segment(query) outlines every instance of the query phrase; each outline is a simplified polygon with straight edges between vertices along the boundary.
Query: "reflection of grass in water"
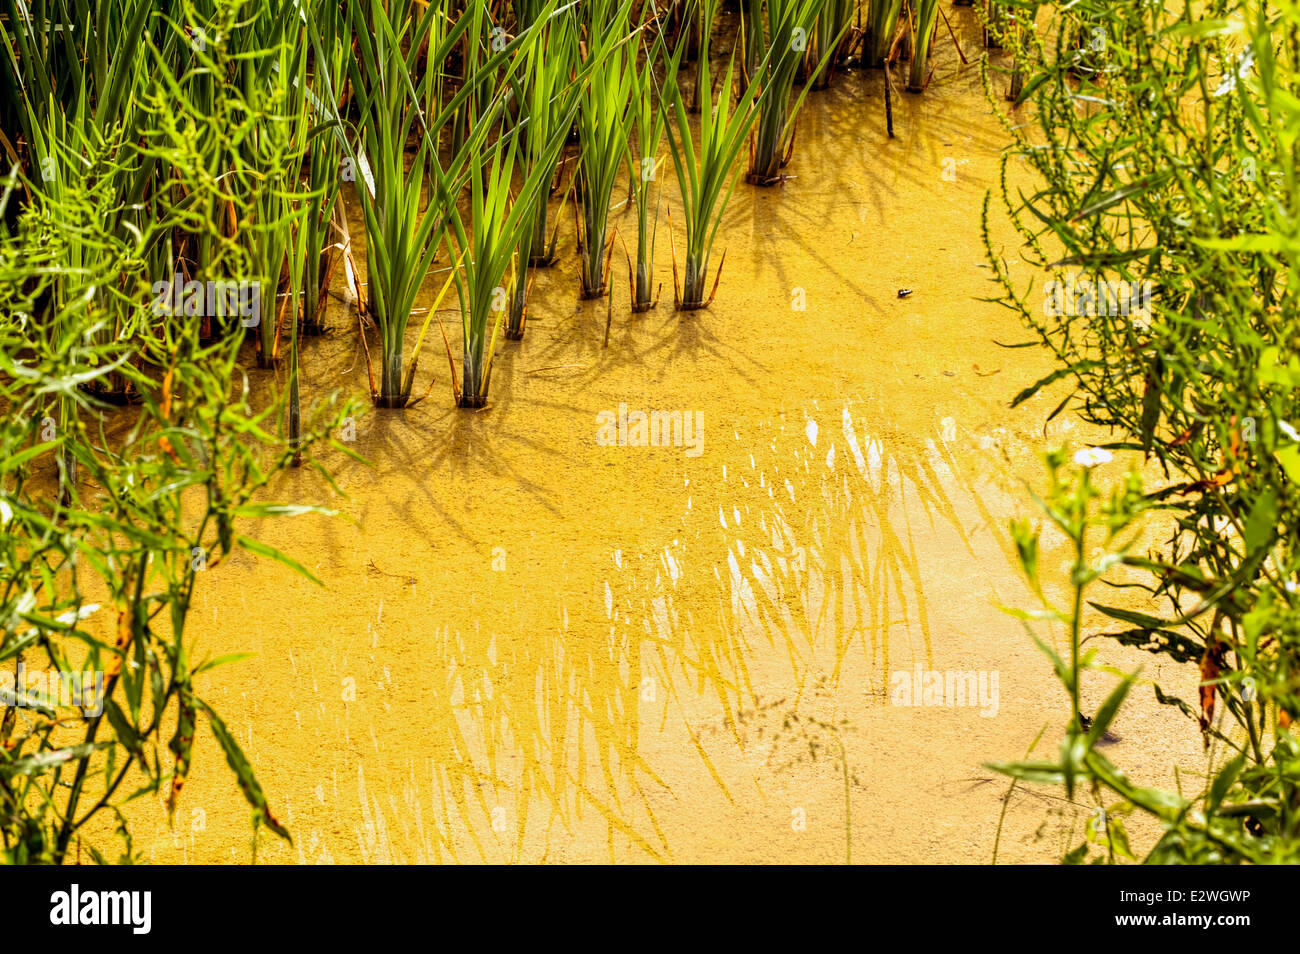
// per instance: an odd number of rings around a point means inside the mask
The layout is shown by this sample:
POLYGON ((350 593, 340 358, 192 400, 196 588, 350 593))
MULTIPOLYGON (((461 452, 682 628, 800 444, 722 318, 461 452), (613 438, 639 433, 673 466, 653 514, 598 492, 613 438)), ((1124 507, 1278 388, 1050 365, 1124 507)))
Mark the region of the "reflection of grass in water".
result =
MULTIPOLYGON (((797 686, 808 686, 814 659, 830 637, 835 656, 828 682, 837 684, 846 654, 861 636, 865 654, 883 659, 882 687, 888 681, 890 614, 919 627, 928 654, 931 636, 913 521, 919 516, 934 530, 937 516, 971 549, 947 489, 961 486, 989 520, 946 442, 885 441, 865 434, 844 409, 840 434, 780 430, 731 458, 722 484, 697 477, 683 488, 690 501, 679 537, 660 550, 639 554, 614 553, 614 572, 604 587, 604 620, 587 619, 570 628, 565 606, 590 605, 588 591, 566 595, 560 585, 528 596, 523 613, 498 610, 468 631, 437 633, 439 659, 447 663, 422 715, 436 756, 430 777, 437 831, 427 834, 409 795, 405 807, 390 797, 392 816, 414 830, 406 839, 430 860, 462 857, 450 829, 464 830, 477 857, 488 859, 492 846, 479 833, 500 825, 501 800, 512 802, 516 858, 531 824, 569 832, 588 809, 596 812, 609 831, 609 857, 614 858, 616 834, 657 860, 668 857, 667 841, 649 805, 646 788, 668 788, 638 750, 641 719, 662 729, 672 709, 705 768, 729 800, 732 795, 688 717, 686 692, 714 698, 722 710, 721 727, 743 749, 745 721, 753 715, 755 634, 785 648, 797 686), (556 620, 540 628, 530 610, 556 606, 556 620), (720 519, 724 558, 711 537, 711 521, 720 519)), ((796 697, 789 731, 804 734, 810 758, 829 751, 840 760, 845 785, 846 830, 852 774, 841 751, 840 724, 799 715, 796 697)), ((362 839, 373 857, 398 854, 377 799, 370 799, 362 839)))
POLYGON ((613 640, 569 630, 565 612, 547 633, 526 622, 507 630, 520 636, 504 636, 501 628, 481 626, 466 632, 436 632, 437 656, 448 664, 436 685, 428 687, 420 714, 435 753, 429 774, 435 817, 432 833, 424 825, 418 808, 421 786, 412 767, 402 807, 389 795, 392 823, 377 799, 368 797, 363 776, 359 783, 364 828, 358 832, 364 856, 391 861, 403 855, 390 830, 395 822, 403 827, 419 861, 462 860, 450 829, 462 830, 479 859, 490 860, 491 846, 480 833, 485 827, 503 838, 512 833, 517 841, 510 856, 517 861, 531 823, 543 820, 548 832, 557 824, 570 833, 586 807, 595 810, 608 826, 611 859, 616 832, 656 860, 666 860, 666 843, 646 799, 645 779, 662 784, 637 750, 638 698, 642 668, 637 652, 622 652, 613 640), (642 833, 638 810, 653 833, 653 842, 642 833), (502 811, 511 803, 514 816, 502 811))
POLYGON ((713 653, 740 660, 736 680, 748 684, 742 659, 749 650, 748 633, 756 631, 785 646, 796 676, 828 636, 834 642, 833 678, 838 679, 846 655, 860 634, 868 657, 883 659, 882 685, 889 673, 889 630, 896 624, 919 626, 928 659, 931 649, 931 631, 913 521, 919 515, 934 531, 936 516, 952 526, 969 552, 974 553, 946 488, 957 484, 984 510, 946 442, 927 441, 922 449, 905 440, 887 442, 856 427, 846 406, 839 436, 820 430, 812 420, 805 431, 791 434, 783 427, 767 442, 756 442, 757 452, 733 460, 726 477, 732 495, 717 516, 728 538, 726 580, 719 566, 716 576, 724 592, 720 622, 725 647, 713 653), (760 532, 745 531, 756 523, 760 532))

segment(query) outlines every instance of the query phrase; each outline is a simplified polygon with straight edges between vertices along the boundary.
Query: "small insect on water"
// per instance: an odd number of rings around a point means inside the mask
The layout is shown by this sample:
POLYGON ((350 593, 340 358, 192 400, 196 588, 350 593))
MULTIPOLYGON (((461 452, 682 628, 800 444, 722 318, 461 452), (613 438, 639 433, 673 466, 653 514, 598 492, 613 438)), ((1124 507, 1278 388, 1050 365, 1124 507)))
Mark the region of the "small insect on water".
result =
POLYGON ((912 290, 908 288, 903 288, 898 290, 897 295, 899 299, 907 298, 912 294, 912 290))

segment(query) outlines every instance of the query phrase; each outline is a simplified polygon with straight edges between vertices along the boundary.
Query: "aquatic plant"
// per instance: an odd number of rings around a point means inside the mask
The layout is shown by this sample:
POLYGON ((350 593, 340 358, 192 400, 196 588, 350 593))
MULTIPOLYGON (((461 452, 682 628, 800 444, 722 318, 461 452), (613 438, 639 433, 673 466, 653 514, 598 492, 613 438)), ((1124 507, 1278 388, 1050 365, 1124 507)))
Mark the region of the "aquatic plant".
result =
MULTIPOLYGON (((586 299, 602 297, 606 292, 608 264, 613 252, 613 236, 608 234, 608 220, 615 181, 629 167, 630 100, 633 84, 635 48, 629 54, 620 43, 611 50, 600 49, 588 55, 589 69, 578 98, 577 122, 580 153, 576 173, 581 196, 581 214, 578 231, 580 266, 580 296, 586 299)), ((588 40, 600 35, 627 34, 627 6, 613 14, 611 0, 591 0, 588 40)))
POLYGON ((278 363, 288 297, 282 293, 291 273, 290 251, 294 233, 308 217, 307 197, 298 178, 307 152, 308 114, 306 106, 307 48, 304 28, 290 29, 297 21, 294 6, 265 3, 244 22, 243 28, 232 33, 244 41, 237 44, 239 81, 248 89, 267 90, 268 120, 250 128, 238 160, 248 172, 253 201, 252 214, 237 223, 238 235, 251 246, 254 272, 262 290, 262 313, 256 327, 258 365, 269 368, 278 363))
POLYGON ((710 81, 710 67, 709 58, 711 53, 713 28, 722 0, 689 0, 685 5, 692 15, 693 21, 692 29, 695 40, 696 60, 696 75, 690 103, 690 112, 699 113, 706 94, 711 92, 708 88, 710 81))
POLYGON ((914 39, 907 91, 912 92, 922 92, 928 81, 927 67, 939 17, 939 0, 916 0, 916 8, 914 12, 914 39))
MULTIPOLYGON (((533 226, 522 233, 518 253, 521 266, 515 269, 506 327, 506 339, 517 340, 523 338, 526 316, 526 296, 530 281, 529 269, 544 268, 554 263, 558 227, 548 235, 548 206, 557 158, 551 148, 559 125, 571 112, 579 89, 569 81, 578 52, 575 17, 554 17, 542 23, 537 41, 545 50, 537 68, 516 79, 516 96, 519 103, 519 118, 524 142, 519 159, 519 171, 525 178, 537 163, 549 162, 551 173, 532 200, 534 208, 528 217, 533 226)), ((520 23, 536 24, 539 11, 534 0, 530 0, 528 15, 520 14, 520 23)))
MULTIPOLYGON (((418 14, 413 0, 399 0, 387 7, 379 0, 370 0, 352 5, 352 32, 360 55, 348 58, 347 66, 361 119, 361 152, 373 176, 373 185, 363 181, 357 189, 366 226, 368 281, 364 310, 379 332, 381 377, 378 389, 372 385, 372 398, 378 407, 401 408, 409 403, 419 355, 404 364, 404 338, 418 293, 439 248, 447 223, 447 204, 454 201, 455 191, 436 181, 437 146, 431 130, 440 129, 473 90, 466 86, 438 117, 426 120, 420 110, 421 101, 412 75, 421 44, 428 37, 435 19, 445 13, 441 5, 429 4, 418 14), (420 144, 409 168, 405 160, 406 143, 414 134, 420 144)), ((465 12, 428 55, 433 63, 443 60, 472 24, 470 14, 465 12)), ((320 71, 324 58, 319 30, 313 37, 320 71)), ((452 162, 463 162, 473 136, 452 162)), ((355 167, 360 165, 345 136, 344 142, 355 167)))
POLYGON ((758 114, 764 95, 759 79, 751 80, 734 105, 731 101, 734 72, 734 57, 728 64, 716 105, 710 91, 707 50, 702 50, 703 95, 698 147, 694 140, 686 108, 674 79, 665 89, 665 99, 672 109, 666 129, 684 211, 686 237, 684 274, 679 290, 674 248, 674 293, 677 310, 695 310, 707 307, 715 296, 725 258, 719 262, 711 294, 705 299, 705 287, 712 248, 739 171, 734 163, 758 114))
POLYGON ((649 311, 657 305, 659 289, 654 286, 654 252, 662 190, 654 188, 655 202, 651 207, 652 183, 658 182, 658 173, 662 162, 658 155, 664 132, 667 114, 662 89, 674 85, 683 45, 668 54, 660 35, 649 50, 643 49, 639 67, 629 68, 631 82, 630 115, 638 152, 631 169, 631 185, 637 218, 637 250, 635 267, 628 261, 633 313, 649 311), (664 62, 666 75, 661 88, 655 70, 658 62, 664 62))
POLYGON ((740 31, 743 38, 743 51, 742 71, 743 79, 747 82, 753 77, 766 47, 763 12, 764 8, 764 0, 744 0, 740 5, 740 31))
POLYGON ((829 88, 836 68, 845 57, 854 40, 852 33, 853 20, 857 7, 855 0, 827 0, 816 21, 815 36, 815 58, 816 70, 815 77, 810 81, 815 89, 829 88))
POLYGON ((862 54, 863 65, 869 68, 881 68, 885 66, 896 34, 904 0, 867 0, 866 26, 864 28, 862 54))
MULTIPOLYGON (((757 185, 774 185, 782 180, 781 169, 789 162, 793 146, 796 119, 799 110, 818 77, 832 65, 831 56, 822 56, 798 97, 791 103, 796 74, 807 55, 807 40, 816 22, 827 7, 827 0, 767 0, 769 47, 754 73, 762 91, 757 122, 750 149, 750 166, 746 181, 757 185)), ((839 42, 848 26, 847 22, 828 41, 828 49, 839 42)))
MULTIPOLYGON (((451 239, 460 251, 460 266, 452 271, 462 317, 463 346, 460 381, 453 374, 452 389, 459 407, 476 408, 486 405, 497 336, 507 309, 506 271, 514 262, 516 284, 525 266, 518 253, 526 231, 534 226, 536 199, 548 185, 577 108, 576 100, 550 129, 550 138, 516 191, 513 174, 521 149, 521 127, 501 129, 488 157, 482 142, 504 111, 504 95, 512 84, 502 83, 489 116, 481 118, 465 148, 466 175, 470 186, 468 230, 458 204, 451 198, 459 192, 451 175, 443 174, 439 186, 446 208, 451 239)), ((495 54, 488 64, 501 66, 512 75, 525 75, 542 69, 545 49, 539 41, 543 24, 558 14, 556 0, 549 0, 530 29, 495 54)), ((590 64, 579 74, 584 81, 590 64)))
MULTIPOLYGON (((302 332, 314 336, 324 333, 330 283, 342 258, 337 217, 344 213, 340 198, 344 181, 343 130, 332 126, 312 137, 308 152, 307 187, 310 205, 302 226, 306 233, 302 281, 304 300, 302 332)), ((306 107, 313 127, 328 125, 339 104, 325 102, 334 92, 326 86, 325 77, 345 75, 344 64, 352 49, 351 20, 343 6, 333 3, 312 3, 323 51, 328 58, 326 69, 314 72, 308 90, 306 107)), ((355 182, 359 170, 348 168, 347 179, 355 182)), ((428 87, 437 89, 436 77, 430 77, 428 87)))
MULTIPOLYGON (((458 211, 451 216, 457 245, 463 250, 461 267, 453 272, 462 313, 463 355, 459 384, 452 380, 457 405, 463 408, 479 408, 486 404, 498 332, 505 315, 504 279, 513 261, 517 280, 525 265, 517 259, 521 236, 532 226, 527 214, 533 207, 528 200, 536 195, 551 172, 544 162, 535 164, 516 197, 512 197, 514 167, 519 150, 518 133, 511 133, 498 140, 489 157, 481 154, 473 161, 470 177, 470 228, 468 234, 458 211)), ((556 157, 563 143, 562 134, 555 135, 551 155, 556 157)))

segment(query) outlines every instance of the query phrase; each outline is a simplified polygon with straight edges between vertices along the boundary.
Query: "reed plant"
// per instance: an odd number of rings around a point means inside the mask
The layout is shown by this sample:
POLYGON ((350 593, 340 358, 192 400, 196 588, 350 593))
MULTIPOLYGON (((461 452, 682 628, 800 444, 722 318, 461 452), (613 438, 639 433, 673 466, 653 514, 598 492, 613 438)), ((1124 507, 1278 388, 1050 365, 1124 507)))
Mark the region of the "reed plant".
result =
MULTIPOLYGON (((347 69, 361 119, 361 152, 373 176, 373 194, 368 182, 357 189, 366 227, 368 278, 364 308, 380 335, 380 384, 372 387, 373 403, 382 408, 404 408, 410 401, 419 354, 404 362, 405 337, 416 299, 441 244, 447 223, 447 205, 457 194, 435 179, 439 164, 434 130, 441 129, 474 92, 469 86, 435 118, 425 120, 413 74, 417 57, 437 18, 444 15, 446 4, 432 3, 421 7, 412 0, 399 0, 386 6, 381 0, 370 0, 352 5, 352 30, 359 56, 348 58, 347 69), (408 166, 405 147, 413 135, 418 137, 418 151, 408 166)), ((468 31, 475 13, 465 12, 428 54, 431 63, 441 63, 468 31)), ((320 31, 312 37, 319 71, 324 57, 320 31)), ((355 167, 360 165, 345 136, 343 142, 355 167)), ((335 85, 326 81, 327 92, 335 85)))
MULTIPOLYGON (((497 338, 507 311, 507 282, 517 284, 526 265, 519 253, 524 234, 535 225, 536 199, 548 188, 577 109, 576 99, 550 128, 550 137, 516 190, 514 173, 522 150, 522 127, 505 123, 505 96, 518 85, 503 80, 498 86, 489 115, 481 116, 460 158, 469 185, 468 224, 458 204, 450 198, 458 193, 454 166, 440 177, 439 189, 445 205, 452 245, 459 250, 458 265, 452 273, 462 316, 462 358, 460 379, 452 369, 452 388, 458 407, 480 408, 486 405, 497 338), (489 146, 486 141, 490 129, 499 134, 489 146), (506 276, 513 265, 514 276, 506 276)), ((533 25, 501 48, 486 64, 490 69, 502 69, 508 77, 526 76, 544 69, 545 46, 540 42, 545 26, 554 18, 566 16, 568 11, 558 8, 557 0, 551 0, 539 10, 533 25)), ((590 65, 576 79, 583 82, 590 65)))
POLYGON ((913 25, 914 39, 908 81, 906 88, 907 92, 922 92, 927 84, 929 75, 927 70, 933 41, 937 28, 939 13, 939 0, 916 0, 913 25))
MULTIPOLYGON (((472 137, 474 129, 489 108, 496 94, 496 78, 492 55, 494 42, 499 45, 504 38, 504 28, 493 25, 492 0, 465 0, 460 17, 466 27, 459 37, 461 72, 457 88, 466 95, 457 97, 450 117, 452 149, 454 153, 462 152, 472 137)), ((438 5, 445 8, 443 15, 452 18, 456 4, 450 0, 442 0, 438 5)), ((439 59, 431 48, 429 61, 438 67, 444 60, 439 59)), ((431 78, 432 71, 427 72, 425 82, 431 78)))
POLYGON ((690 9, 693 19, 693 30, 696 41, 696 73, 689 110, 693 113, 699 113, 706 94, 712 93, 706 88, 710 82, 710 69, 709 58, 711 53, 713 28, 722 0, 691 0, 685 5, 690 9))
MULTIPOLYGON (((608 221, 615 182, 630 165, 629 140, 633 118, 630 108, 636 53, 620 43, 611 49, 598 48, 588 55, 589 71, 580 91, 577 118, 580 152, 576 174, 581 197, 581 214, 578 231, 580 266, 580 297, 587 299, 602 297, 607 291, 607 278, 614 240, 608 233, 608 221)), ((618 12, 612 12, 613 0, 591 0, 588 40, 600 35, 627 34, 627 5, 618 12)))
MULTIPOLYGON (((538 70, 529 76, 534 83, 526 133, 528 147, 524 156, 528 169, 547 154, 554 134, 576 100, 578 88, 572 81, 578 60, 578 39, 575 18, 567 16, 547 20, 541 29, 546 52, 538 70)), ((554 169, 552 179, 547 181, 547 188, 534 201, 533 228, 529 236, 527 259, 530 269, 547 268, 556 263, 555 249, 559 224, 552 229, 549 225, 549 197, 553 191, 554 169)))
POLYGON ((758 115, 767 92, 757 77, 751 81, 733 104, 734 57, 730 60, 715 104, 710 88, 707 49, 701 51, 703 97, 697 146, 688 115, 674 75, 664 94, 671 111, 666 129, 685 216, 685 249, 684 276, 679 290, 674 248, 674 291, 677 310, 696 310, 708 307, 716 293, 725 257, 720 261, 711 293, 704 297, 711 254, 723 214, 733 192, 739 172, 735 161, 758 115))
MULTIPOLYGON (((308 88, 307 107, 313 129, 307 164, 307 190, 310 195, 310 208, 303 222, 305 248, 301 283, 304 299, 302 330, 304 334, 314 336, 324 333, 330 284, 343 255, 340 247, 337 217, 345 213, 340 199, 344 177, 343 131, 333 126, 320 135, 320 126, 328 125, 339 104, 325 101, 335 93, 326 86, 325 77, 345 75, 344 64, 352 49, 351 20, 342 5, 318 0, 310 5, 321 39, 321 47, 328 59, 325 69, 314 71, 308 88)), ((357 170, 350 169, 348 177, 355 182, 357 170)), ((436 88, 435 78, 430 76, 429 87, 436 88)))
POLYGON ((239 80, 249 89, 267 91, 268 119, 251 129, 241 158, 253 187, 254 205, 251 216, 238 223, 240 235, 249 242, 261 290, 262 307, 257 326, 258 360, 261 367, 275 367, 280 360, 283 329, 289 301, 286 291, 291 273, 290 261, 294 232, 310 219, 309 198, 298 178, 308 152, 307 45, 305 31, 294 6, 266 2, 254 8, 233 35, 240 37, 239 80))
MULTIPOLYGON (((531 225, 525 214, 531 205, 512 196, 515 163, 519 150, 518 135, 513 133, 498 140, 489 157, 481 155, 474 160, 470 177, 470 229, 467 233, 460 215, 453 215, 455 238, 465 252, 461 268, 454 272, 461 305, 463 352, 459 384, 453 375, 453 389, 458 407, 479 408, 486 404, 498 334, 505 316, 504 281, 512 264, 517 274, 524 269, 518 258, 519 238, 531 225)), ((534 168, 519 194, 526 199, 537 193, 547 170, 540 164, 534 168)), ((563 140, 553 151, 557 156, 563 140)))
MULTIPOLYGON (((560 125, 571 113, 579 91, 570 80, 577 55, 576 18, 566 16, 547 19, 539 23, 537 41, 545 51, 536 68, 516 80, 516 94, 524 144, 519 157, 519 171, 525 177, 540 163, 549 163, 550 177, 543 176, 543 186, 531 200, 533 208, 529 215, 531 227, 522 233, 518 253, 519 261, 528 267, 515 269, 506 327, 506 339, 519 340, 524 336, 530 269, 544 268, 554 263, 558 227, 548 235, 549 201, 557 158, 551 148, 560 125)), ((537 24, 539 7, 535 0, 529 0, 527 16, 520 14, 520 24, 537 24)))
MULTIPOLYGON (((769 46, 757 69, 755 78, 762 92, 757 122, 751 142, 748 181, 753 184, 767 186, 782 181, 781 169, 791 160, 797 114, 809 92, 814 88, 817 78, 832 66, 833 57, 822 55, 798 96, 791 102, 797 72, 808 56, 807 39, 827 8, 828 0, 767 0, 767 10, 769 46)), ((827 49, 839 44, 850 24, 844 23, 828 41, 827 49)))
POLYGON ((855 0, 828 0, 816 20, 815 41, 815 61, 818 70, 811 81, 815 90, 829 87, 837 67, 843 60, 853 42, 852 32, 854 16, 858 7, 855 0))
MULTIPOLYGON (((401 31, 395 28, 392 13, 374 0, 368 15, 379 41, 373 42, 364 21, 353 19, 363 56, 348 68, 364 116, 363 137, 369 148, 376 190, 358 189, 367 226, 368 256, 372 264, 369 301, 381 333, 382 385, 372 391, 379 406, 402 407, 408 404, 419 353, 403 368, 403 340, 417 293, 444 235, 458 252, 447 287, 455 286, 462 311, 463 359, 460 381, 452 368, 452 390, 460 407, 481 407, 486 401, 494 342, 507 297, 501 282, 516 251, 540 182, 548 181, 573 118, 572 111, 555 128, 549 161, 539 161, 516 194, 511 181, 519 153, 519 129, 505 130, 506 106, 516 85, 510 80, 540 66, 537 42, 542 26, 557 15, 557 0, 548 0, 531 28, 500 43, 432 118, 422 112, 420 87, 411 72, 433 17, 447 11, 431 5, 417 16, 408 6, 401 31), (444 160, 439 156, 438 131, 457 125, 471 97, 481 103, 486 88, 486 105, 444 160), (420 146, 408 170, 402 160, 407 139, 414 134, 420 146), (464 187, 469 186, 469 225, 458 201, 464 187), (420 198, 427 184, 427 203, 420 198)), ((428 58, 441 63, 474 25, 484 22, 485 12, 468 8, 448 27, 428 58)), ((311 37, 321 61, 319 31, 311 37)))
MULTIPOLYGON (((576 97, 550 127, 551 137, 516 188, 514 173, 523 149, 521 127, 502 124, 498 137, 487 150, 474 145, 468 175, 470 192, 468 226, 458 204, 448 204, 451 239, 459 254, 459 267, 452 271, 462 316, 462 371, 458 382, 453 374, 453 391, 460 408, 482 408, 487 402, 497 338, 506 313, 507 272, 513 267, 515 284, 524 268, 519 251, 526 230, 535 227, 536 200, 548 189, 561 151, 580 108, 576 97)), ((569 8, 558 7, 557 0, 548 0, 529 31, 519 35, 496 56, 511 56, 501 67, 512 75, 529 75, 545 69, 546 46, 541 42, 545 23, 571 14, 569 8)), ((583 88, 601 64, 623 58, 628 37, 615 30, 586 37, 588 53, 569 79, 576 88, 583 88)), ((475 132, 481 135, 498 124, 486 121, 475 132)), ((504 115, 503 102, 498 99, 493 117, 504 115)), ((613 19, 626 22, 626 3, 613 19)), ((513 84, 501 83, 501 91, 513 89, 513 84)), ((444 194, 452 193, 444 182, 444 194)))
POLYGON ((654 282, 654 256, 662 189, 654 187, 663 161, 658 157, 666 122, 668 104, 663 95, 663 88, 673 88, 683 46, 679 45, 670 55, 666 50, 661 34, 647 50, 643 21, 640 64, 628 67, 631 80, 630 113, 638 154, 631 168, 631 183, 637 220, 637 248, 635 269, 628 260, 633 313, 650 311, 657 305, 661 286, 656 288, 654 282), (666 74, 662 86, 656 76, 656 63, 663 62, 666 74), (654 195, 653 207, 651 201, 652 190, 654 195))
POLYGON ((743 0, 740 6, 740 28, 743 38, 743 78, 747 82, 753 78, 766 46, 766 37, 764 25, 764 0, 743 0))
POLYGON ((883 68, 890 55, 897 31, 904 0, 867 0, 866 25, 864 29, 862 56, 863 65, 869 68, 883 68))

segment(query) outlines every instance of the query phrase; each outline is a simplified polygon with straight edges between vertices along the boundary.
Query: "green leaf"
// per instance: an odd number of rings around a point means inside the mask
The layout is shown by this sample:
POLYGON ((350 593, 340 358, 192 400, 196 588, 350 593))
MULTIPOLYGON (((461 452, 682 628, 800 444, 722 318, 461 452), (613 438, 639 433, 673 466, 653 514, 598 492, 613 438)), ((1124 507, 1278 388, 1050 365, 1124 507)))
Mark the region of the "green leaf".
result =
POLYGON ((1093 360, 1085 360, 1069 366, 1057 369, 1020 391, 1012 400, 1010 407, 1014 408, 1035 395, 1045 387, 1059 380, 1099 366, 1101 362, 1093 360))
POLYGON ((1277 500, 1276 490, 1268 488, 1255 501, 1244 525, 1243 537, 1249 554, 1271 543, 1278 523, 1277 500))
POLYGON ((1275 455, 1279 463, 1292 483, 1300 484, 1300 445, 1292 444, 1275 451, 1275 455))
POLYGON ((16 776, 32 777, 43 774, 51 769, 71 761, 81 760, 90 756, 94 751, 110 746, 112 742, 84 743, 61 749, 38 752, 18 759, 8 764, 0 764, 0 777, 9 778, 16 776))
POLYGON ((1060 785, 1064 783, 1065 775, 1060 765, 1046 762, 994 762, 985 764, 986 768, 1019 780, 1041 784, 1060 785))
POLYGON ((1159 372, 1160 364, 1158 356, 1152 363, 1152 369, 1146 374, 1143 407, 1140 423, 1140 431, 1143 453, 1149 455, 1153 445, 1155 430, 1159 422, 1161 394, 1159 372))
POLYGON ((1110 694, 1095 715, 1087 735, 1086 743, 1088 748, 1095 746, 1112 723, 1131 686, 1136 674, 1131 674, 1123 679, 1110 694))
POLYGON ((142 741, 137 731, 122 711, 118 703, 111 699, 106 701, 105 712, 110 724, 116 735, 118 741, 134 757, 139 761, 143 768, 146 764, 142 741))
POLYGON ((59 447, 60 441, 56 440, 34 445, 19 452, 6 456, 3 462, 3 470, 8 471, 14 470, 29 460, 55 448, 59 447))
POLYGON ((252 553, 270 558, 286 566, 320 586, 325 586, 321 581, 296 560, 284 553, 268 545, 242 535, 236 535, 236 542, 242 547, 252 553))
POLYGON ((1107 834, 1110 847, 1114 853, 1129 860, 1136 860, 1129 843, 1125 826, 1122 819, 1118 817, 1113 817, 1108 811, 1107 816, 1107 834))
POLYGON ((1113 607, 1108 607, 1089 601, 1091 607, 1111 618, 1147 629, 1154 630, 1168 629, 1169 622, 1145 614, 1113 607))
POLYGON ((1067 865, 1081 865, 1086 859, 1088 851, 1088 843, 1085 841, 1076 848, 1066 854, 1062 859, 1062 864, 1067 865))
POLYGON ((1207 815, 1215 813, 1243 770, 1245 764, 1246 752, 1242 751, 1223 768, 1216 776, 1210 788, 1207 815))
POLYGON ((201 664, 193 671, 192 675, 197 675, 201 673, 215 668, 219 666, 252 658, 253 653, 237 653, 227 654, 210 659, 201 664))
POLYGON ((1167 172, 1147 177, 1114 190, 1096 201, 1081 209, 1070 218, 1075 221, 1093 216, 1126 200, 1131 197, 1140 195, 1161 184, 1170 177, 1171 173, 1167 172))
POLYGON ((196 699, 195 703, 207 716, 213 733, 225 754, 228 764, 235 773, 237 782, 247 801, 253 809, 254 827, 264 824, 285 841, 293 843, 289 833, 272 815, 262 789, 247 758, 225 724, 210 706, 201 700, 196 699))

